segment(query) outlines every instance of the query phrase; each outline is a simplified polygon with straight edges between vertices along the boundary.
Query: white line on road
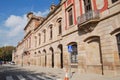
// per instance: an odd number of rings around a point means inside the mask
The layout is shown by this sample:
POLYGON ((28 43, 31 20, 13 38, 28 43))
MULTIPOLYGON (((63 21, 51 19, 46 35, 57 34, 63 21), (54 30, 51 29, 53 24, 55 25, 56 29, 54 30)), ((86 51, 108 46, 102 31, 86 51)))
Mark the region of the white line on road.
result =
POLYGON ((12 76, 8 76, 7 75, 6 80, 13 80, 12 76))
POLYGON ((42 79, 45 80, 47 79, 39 75, 36 75, 37 77, 42 79))
POLYGON ((56 80, 56 78, 48 75, 45 76, 48 77, 52 79, 52 80, 56 80))
POLYGON ((37 77, 42 79, 45 80, 54 80, 52 79, 46 79, 45 77, 38 75, 37 76, 37 77))
POLYGON ((21 75, 17 75, 18 79, 21 80, 27 80, 21 75))
POLYGON ((28 75, 26 76, 33 80, 40 80, 32 76, 28 75))
POLYGON ((61 79, 55 79, 58 80, 63 80, 61 79))
POLYGON ((54 79, 47 79, 44 77, 39 75, 35 75, 39 78, 45 80, 56 80, 54 79))

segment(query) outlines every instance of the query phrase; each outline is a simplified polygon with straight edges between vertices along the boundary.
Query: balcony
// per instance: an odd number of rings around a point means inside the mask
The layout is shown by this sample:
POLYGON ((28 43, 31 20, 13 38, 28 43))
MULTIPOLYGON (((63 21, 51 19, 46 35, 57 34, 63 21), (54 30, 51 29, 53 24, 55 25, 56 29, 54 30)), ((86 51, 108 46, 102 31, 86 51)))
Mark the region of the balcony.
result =
POLYGON ((99 22, 100 18, 100 15, 98 10, 96 11, 90 11, 82 15, 77 18, 78 26, 79 29, 83 29, 88 31, 92 31, 93 29, 93 25, 94 25, 99 22))

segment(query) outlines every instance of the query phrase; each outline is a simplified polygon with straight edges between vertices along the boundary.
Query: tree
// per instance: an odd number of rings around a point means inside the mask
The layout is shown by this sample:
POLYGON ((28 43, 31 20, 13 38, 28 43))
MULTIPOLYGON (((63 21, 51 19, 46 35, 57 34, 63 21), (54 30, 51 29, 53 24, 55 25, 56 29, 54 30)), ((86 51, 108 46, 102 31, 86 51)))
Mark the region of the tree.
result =
POLYGON ((16 48, 12 46, 6 46, 4 47, 0 47, 0 60, 5 61, 11 61, 12 59, 12 51, 16 48))

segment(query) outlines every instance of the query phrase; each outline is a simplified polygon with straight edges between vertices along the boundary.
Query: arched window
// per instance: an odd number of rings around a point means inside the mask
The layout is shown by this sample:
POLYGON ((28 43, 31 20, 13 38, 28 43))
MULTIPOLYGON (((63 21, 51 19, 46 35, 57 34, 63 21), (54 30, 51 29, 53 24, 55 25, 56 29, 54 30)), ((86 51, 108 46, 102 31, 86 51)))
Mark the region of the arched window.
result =
POLYGON ((37 47, 37 36, 35 36, 35 47, 37 47))
POLYGON ((50 26, 50 38, 51 40, 53 36, 52 32, 53 34, 52 27, 53 26, 50 26))
POLYGON ((58 23, 59 31, 59 35, 62 34, 62 30, 61 19, 58 23))
POLYGON ((77 63, 78 62, 77 57, 77 53, 78 55, 77 50, 77 44, 73 44, 72 47, 73 47, 73 51, 71 55, 71 62, 73 63, 77 63))
POLYGON ((60 63, 62 69, 63 67, 63 45, 61 44, 58 45, 58 50, 60 53, 60 63))
POLYGON ((42 52, 38 51, 39 54, 42 54, 40 53, 42 52))
POLYGON ((45 56, 44 57, 44 61, 43 59, 44 64, 42 65, 47 66, 47 59, 46 50, 44 48, 43 53, 45 56))
POLYGON ((58 30, 58 35, 61 35, 62 33, 62 19, 63 18, 59 17, 56 22, 57 22, 58 30))
POLYGON ((92 64, 96 65, 100 64, 101 66, 100 65, 101 69, 101 74, 104 74, 103 69, 103 60, 101 48, 100 36, 94 35, 95 36, 90 36, 85 39, 84 42, 88 43, 86 44, 86 48, 87 58, 90 58, 88 62, 89 62, 89 65, 94 65, 92 64))
POLYGON ((118 51, 118 55, 120 59, 120 28, 118 28, 114 30, 109 34, 116 36, 117 43, 118 51))
POLYGON ((29 49, 31 46, 31 36, 29 39, 29 49))
POLYGON ((41 43, 41 34, 40 33, 38 34, 39 38, 39 46, 41 43))
POLYGON ((28 47, 28 38, 27 40, 27 49, 28 47))
POLYGON ((77 43, 75 42, 71 43, 67 46, 71 46, 72 50, 70 54, 72 55, 70 55, 71 63, 77 63, 78 61, 77 55, 78 55, 77 47, 77 43))
POLYGON ((120 33, 116 35, 117 41, 118 50, 119 56, 120 58, 120 33))
POLYGON ((45 43, 46 41, 46 30, 43 30, 44 40, 43 42, 45 43))
POLYGON ((34 56, 36 57, 37 53, 38 52, 34 52, 34 56))
POLYGON ((52 47, 49 48, 49 49, 52 55, 52 68, 54 68, 54 51, 52 47))

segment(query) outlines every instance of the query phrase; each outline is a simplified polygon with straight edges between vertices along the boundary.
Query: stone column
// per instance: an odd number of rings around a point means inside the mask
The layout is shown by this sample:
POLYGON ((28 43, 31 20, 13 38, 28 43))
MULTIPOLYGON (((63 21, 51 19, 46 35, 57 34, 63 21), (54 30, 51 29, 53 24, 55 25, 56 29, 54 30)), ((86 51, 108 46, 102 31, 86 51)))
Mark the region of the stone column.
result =
POLYGON ((70 54, 66 51, 62 52, 64 53, 63 56, 63 66, 65 69, 69 67, 69 60, 68 62, 69 55, 67 54, 70 54))
POLYGON ((47 55, 47 67, 50 67, 51 69, 52 65, 52 56, 49 52, 47 55))
POLYGON ((56 68, 60 68, 61 64, 61 62, 60 58, 61 60, 60 56, 61 58, 60 52, 55 52, 54 59, 54 63, 55 63, 54 67, 56 68))
POLYGON ((36 66, 36 58, 38 57, 34 56, 34 66, 36 66))
POLYGON ((30 54, 28 57, 28 66, 32 65, 31 64, 30 59, 30 54))
POLYGON ((39 55, 38 58, 38 66, 41 66, 41 55, 39 55))
POLYGON ((32 60, 34 60, 32 56, 30 60, 31 65, 34 65, 34 61, 32 60))
POLYGON ((25 56, 23 56, 23 67, 25 63, 25 56))
POLYGON ((44 67, 45 67, 45 55, 43 54, 41 54, 41 66, 44 67))
POLYGON ((86 56, 86 50, 85 43, 82 42, 78 44, 78 70, 82 73, 86 73, 87 71, 86 59, 88 59, 86 56))
POLYGON ((22 65, 22 63, 23 59, 21 54, 20 63, 21 67, 22 65))
POLYGON ((36 58, 36 66, 40 65, 39 64, 39 55, 37 55, 36 58))

